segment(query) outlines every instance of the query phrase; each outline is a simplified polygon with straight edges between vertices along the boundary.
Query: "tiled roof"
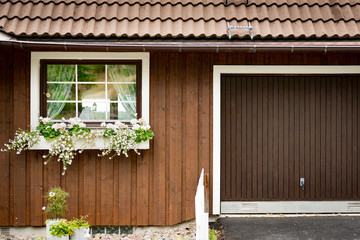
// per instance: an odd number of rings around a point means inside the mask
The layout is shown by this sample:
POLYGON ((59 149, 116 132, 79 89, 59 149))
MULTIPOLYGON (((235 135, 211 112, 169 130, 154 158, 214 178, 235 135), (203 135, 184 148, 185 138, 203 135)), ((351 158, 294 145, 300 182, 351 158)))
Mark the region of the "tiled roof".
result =
MULTIPOLYGON (((213 39, 228 38, 227 22, 234 26, 247 26, 250 21, 254 31, 254 39, 351 39, 360 38, 360 0, 236 0, 208 0, 85 0, 0 0, 0 30, 15 36, 52 37, 87 37, 94 38, 103 37, 126 38, 162 38, 177 39, 198 38, 213 39)), ((250 31, 247 29, 232 29, 232 39, 250 39, 250 31)))

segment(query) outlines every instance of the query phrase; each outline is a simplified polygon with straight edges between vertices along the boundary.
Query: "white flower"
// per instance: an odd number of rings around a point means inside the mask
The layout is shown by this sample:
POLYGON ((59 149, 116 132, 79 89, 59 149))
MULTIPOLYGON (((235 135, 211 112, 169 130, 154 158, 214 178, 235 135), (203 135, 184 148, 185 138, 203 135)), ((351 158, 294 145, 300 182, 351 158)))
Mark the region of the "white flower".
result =
POLYGON ((46 209, 45 205, 44 207, 43 205, 42 210, 45 211, 46 209))
POLYGON ((79 123, 79 127, 81 128, 85 128, 86 126, 86 124, 84 123, 79 123))
POLYGON ((55 195, 55 193, 53 192, 49 192, 49 196, 52 197, 56 196, 55 195))
POLYGON ((81 119, 80 119, 77 117, 73 118, 71 118, 69 119, 69 123, 72 125, 78 125, 82 122, 81 119))
POLYGON ((135 124, 134 124, 132 128, 132 129, 136 131, 137 130, 139 130, 140 126, 141 125, 135 124))
POLYGON ((63 130, 66 128, 66 124, 63 122, 59 124, 59 128, 63 130))
POLYGON ((65 118, 63 116, 61 120, 63 121, 61 122, 65 122, 65 118))
POLYGON ((68 127, 70 129, 74 127, 73 125, 69 124, 68 127))
POLYGON ((133 119, 129 122, 133 125, 137 124, 138 120, 137 119, 133 119))
POLYGON ((144 124, 145 122, 146 121, 142 118, 141 118, 138 120, 140 124, 144 124))
POLYGON ((59 127, 58 124, 54 124, 53 126, 52 124, 52 128, 56 131, 57 131, 59 127))
POLYGON ((146 131, 147 130, 147 126, 142 126, 140 127, 141 129, 146 131))
POLYGON ((50 118, 46 117, 48 118, 43 118, 42 121, 43 124, 48 124, 51 120, 51 118, 50 118))
POLYGON ((104 122, 102 122, 101 125, 101 127, 106 127, 106 123, 104 122))

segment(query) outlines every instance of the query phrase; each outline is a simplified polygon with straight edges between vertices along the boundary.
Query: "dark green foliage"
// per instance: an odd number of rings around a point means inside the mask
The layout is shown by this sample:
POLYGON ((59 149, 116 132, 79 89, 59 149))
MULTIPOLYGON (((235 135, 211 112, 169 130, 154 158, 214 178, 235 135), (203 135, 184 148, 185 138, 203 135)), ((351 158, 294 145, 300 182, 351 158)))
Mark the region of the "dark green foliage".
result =
POLYGON ((40 126, 39 124, 38 129, 40 131, 41 135, 43 135, 46 140, 50 140, 55 138, 59 136, 60 136, 61 133, 60 132, 53 129, 52 126, 55 123, 51 122, 44 124, 40 122, 40 126))
POLYGON ((90 228, 90 226, 88 222, 86 221, 84 217, 79 218, 81 219, 75 218, 69 222, 70 227, 75 230, 82 228, 90 228))
POLYGON ((76 135, 75 136, 84 134, 84 132, 90 132, 90 129, 89 128, 79 127, 79 125, 74 125, 73 127, 68 130, 70 136, 76 135))
POLYGON ((139 129, 135 131, 137 137, 136 138, 136 143, 140 143, 140 142, 149 140, 153 139, 154 135, 153 131, 151 129, 145 130, 139 129))
POLYGON ((66 199, 69 195, 70 194, 64 191, 59 187, 53 187, 55 188, 51 188, 49 192, 45 195, 45 197, 48 202, 47 206, 46 207, 45 213, 47 213, 50 215, 50 219, 56 219, 64 217, 65 218, 66 217, 67 205, 66 199))
POLYGON ((74 233, 74 229, 70 226, 68 221, 64 220, 59 221, 59 222, 52 225, 51 224, 50 231, 51 235, 55 236, 60 237, 68 235, 72 235, 74 233))

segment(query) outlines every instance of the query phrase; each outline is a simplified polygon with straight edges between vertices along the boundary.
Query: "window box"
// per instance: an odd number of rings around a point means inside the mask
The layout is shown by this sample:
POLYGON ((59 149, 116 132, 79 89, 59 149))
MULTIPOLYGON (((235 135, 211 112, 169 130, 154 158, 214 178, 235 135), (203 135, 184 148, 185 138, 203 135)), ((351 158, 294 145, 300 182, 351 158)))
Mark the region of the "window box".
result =
MULTIPOLYGON (((108 143, 109 141, 102 136, 102 134, 98 134, 96 135, 95 144, 89 148, 84 148, 91 150, 89 149, 95 150, 104 149, 108 143)), ((33 150, 48 150, 51 148, 51 144, 52 144, 54 140, 47 141, 42 135, 40 138, 40 139, 39 143, 35 145, 30 149, 33 150)), ((137 149, 149 149, 149 140, 145 142, 142 142, 139 144, 137 149)), ((83 146, 83 142, 79 141, 78 141, 74 143, 74 144, 76 148, 80 148, 83 146)))

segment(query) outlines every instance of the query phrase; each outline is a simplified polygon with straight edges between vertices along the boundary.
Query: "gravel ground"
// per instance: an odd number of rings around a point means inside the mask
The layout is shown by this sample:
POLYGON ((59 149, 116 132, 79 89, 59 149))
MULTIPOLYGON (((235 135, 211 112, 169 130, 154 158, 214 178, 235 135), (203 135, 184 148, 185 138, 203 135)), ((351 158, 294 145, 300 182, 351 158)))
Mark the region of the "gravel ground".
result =
MULTIPOLYGON (((195 239, 196 234, 196 230, 195 226, 190 226, 183 228, 178 228, 163 230, 147 230, 143 232, 126 235, 115 235, 117 234, 112 235, 106 234, 100 235, 96 235, 91 238, 94 240, 191 240, 195 239)), ((0 236, 0 240, 40 240, 41 238, 34 236, 0 236)))

